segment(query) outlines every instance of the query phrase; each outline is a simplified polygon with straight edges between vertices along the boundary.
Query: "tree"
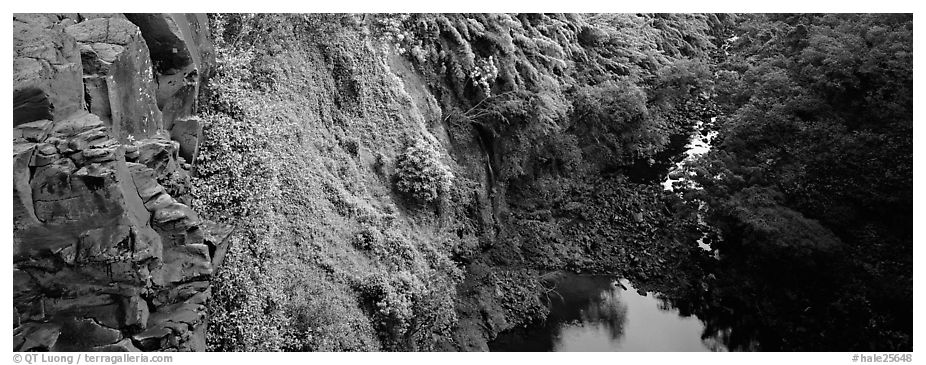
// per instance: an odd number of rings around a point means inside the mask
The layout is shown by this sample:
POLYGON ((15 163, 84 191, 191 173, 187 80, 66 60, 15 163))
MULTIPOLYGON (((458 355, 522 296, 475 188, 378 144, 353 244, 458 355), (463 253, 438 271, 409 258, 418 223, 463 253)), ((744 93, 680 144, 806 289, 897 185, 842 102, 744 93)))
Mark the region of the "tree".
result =
MULTIPOLYGON (((708 222, 720 230, 723 274, 745 283, 761 283, 784 295, 802 299, 790 304, 759 295, 757 300, 773 301, 776 313, 784 317, 776 324, 762 320, 764 348, 827 350, 910 350, 912 343, 912 93, 912 17, 908 15, 842 14, 834 15, 780 15, 754 18, 740 25, 741 39, 732 51, 735 56, 719 67, 724 71, 719 93, 730 115, 720 118, 721 141, 717 148, 696 163, 697 181, 704 190, 687 192, 690 198, 706 202, 708 222), (774 340, 776 335, 801 336, 798 342, 774 340), (813 316, 841 316, 842 322, 827 321, 813 316), (786 273, 780 265, 785 262, 790 266, 786 273), (810 308, 802 312, 795 304, 810 308)), ((749 284, 721 295, 756 289, 749 284)))

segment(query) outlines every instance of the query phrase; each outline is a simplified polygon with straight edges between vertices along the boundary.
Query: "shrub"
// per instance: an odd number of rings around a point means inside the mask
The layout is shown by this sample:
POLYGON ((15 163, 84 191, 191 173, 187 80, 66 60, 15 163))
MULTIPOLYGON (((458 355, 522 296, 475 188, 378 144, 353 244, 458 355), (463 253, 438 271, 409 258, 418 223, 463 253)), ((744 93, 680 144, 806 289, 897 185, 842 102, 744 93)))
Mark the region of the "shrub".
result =
POLYGON ((208 212, 211 219, 229 220, 246 214, 250 206, 261 199, 268 191, 273 174, 270 162, 275 158, 267 149, 268 138, 266 129, 259 125, 221 113, 211 112, 204 114, 203 136, 199 154, 196 161, 196 175, 192 180, 193 208, 200 212, 208 212))
POLYGON ((640 87, 625 79, 620 79, 596 85, 578 88, 573 105, 573 116, 580 147, 584 149, 589 161, 599 163, 605 166, 618 166, 632 163, 635 159, 651 157, 662 149, 668 140, 666 133, 668 126, 659 118, 655 118, 646 105, 646 95, 640 87))
POLYGON ((388 273, 384 272, 371 274, 365 278, 358 288, 361 297, 371 314, 373 324, 377 331, 384 349, 389 350, 414 351, 425 351, 434 350, 435 338, 449 338, 452 327, 457 321, 454 305, 455 286, 459 283, 433 271, 413 272, 402 270, 388 273))
POLYGON ((404 338, 415 315, 414 310, 416 295, 424 290, 424 285, 418 278, 405 271, 394 274, 374 274, 367 278, 361 286, 361 294, 366 299, 368 304, 372 305, 374 324, 386 346, 395 348, 399 344, 390 342, 402 342, 398 339, 404 338))
POLYGON ((354 246, 359 249, 368 250, 382 244, 384 237, 378 228, 368 225, 364 225, 359 232, 355 234, 353 241, 354 246))
POLYGON ((400 193, 419 203, 432 203, 437 201, 448 193, 452 187, 453 175, 449 168, 440 161, 438 151, 420 141, 409 147, 398 157, 396 163, 396 187, 400 193))

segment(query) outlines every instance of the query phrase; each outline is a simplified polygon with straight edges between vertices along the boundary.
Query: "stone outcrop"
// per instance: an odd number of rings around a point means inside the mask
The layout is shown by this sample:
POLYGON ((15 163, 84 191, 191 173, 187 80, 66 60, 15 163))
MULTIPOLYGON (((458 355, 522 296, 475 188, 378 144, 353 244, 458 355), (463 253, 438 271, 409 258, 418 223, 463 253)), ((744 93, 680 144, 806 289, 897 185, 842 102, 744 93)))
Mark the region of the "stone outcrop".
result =
POLYGON ((41 119, 61 120, 79 111, 84 110, 84 89, 82 79, 82 69, 80 52, 74 39, 64 31, 66 23, 57 23, 57 16, 40 14, 16 14, 13 19, 14 25, 13 43, 14 53, 13 65, 14 109, 14 125, 25 123, 41 119))
POLYGON ((193 116, 179 119, 175 121, 171 129, 171 138, 179 143, 179 154, 187 161, 195 161, 199 150, 199 142, 202 138, 202 121, 197 117, 193 116))
POLYGON ((141 29, 145 40, 152 50, 151 56, 158 85, 157 96, 157 103, 164 115, 164 128, 172 131, 174 121, 194 114, 201 80, 209 75, 215 61, 214 54, 208 33, 208 22, 204 14, 126 14, 127 18, 141 29))
POLYGON ((88 109, 105 121, 112 130, 113 134, 123 140, 131 136, 135 138, 144 138, 153 135, 162 125, 162 114, 156 104, 155 94, 158 90, 154 80, 149 52, 140 30, 132 23, 125 19, 112 17, 91 19, 66 27, 65 31, 77 41, 82 62, 84 83, 88 109))
MULTIPOLYGON (((195 96, 167 92, 154 80, 157 61, 165 52, 163 43, 150 50, 146 31, 120 14, 18 14, 14 16, 13 236, 14 270, 14 351, 98 351, 205 350, 206 304, 210 295, 209 280, 221 261, 232 228, 203 220, 189 206, 190 172, 201 134, 201 124, 195 116, 195 96), (182 114, 177 132, 172 133, 162 118, 162 107, 173 118, 182 114), (176 110, 162 106, 167 105, 190 105, 176 110)), ((203 67, 199 51, 208 45, 208 30, 203 16, 157 15, 151 18, 192 19, 203 22, 174 21, 172 29, 194 47, 184 48, 192 66, 186 77, 197 89, 203 67)))
MULTIPOLYGON (((203 339, 195 337, 205 324, 204 304, 209 295, 208 281, 212 273, 212 258, 201 227, 203 223, 193 210, 173 199, 157 181, 158 171, 144 164, 126 161, 126 146, 110 136, 110 131, 97 116, 89 113, 57 122, 44 120, 23 124, 14 129, 14 313, 20 325, 14 330, 14 350, 79 350, 120 348, 202 350, 203 339), (154 348, 150 340, 152 330, 162 334, 154 348)), ((161 154, 168 160, 176 154, 161 154)))

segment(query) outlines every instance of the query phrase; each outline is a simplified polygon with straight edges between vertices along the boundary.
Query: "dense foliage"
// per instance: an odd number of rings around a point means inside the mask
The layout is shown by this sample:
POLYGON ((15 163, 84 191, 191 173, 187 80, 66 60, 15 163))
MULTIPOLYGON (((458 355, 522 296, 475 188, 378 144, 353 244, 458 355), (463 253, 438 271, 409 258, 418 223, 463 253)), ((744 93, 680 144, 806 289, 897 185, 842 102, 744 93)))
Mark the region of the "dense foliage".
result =
POLYGON ((213 350, 384 350, 483 349, 495 334, 547 316, 549 273, 562 270, 616 274, 634 280, 636 287, 663 292, 681 311, 708 321, 708 332, 733 349, 806 350, 910 350, 912 330, 912 17, 905 15, 802 15, 746 16, 687 14, 428 14, 327 15, 235 14, 211 16, 219 67, 205 94, 207 125, 193 190, 197 210, 238 227, 225 267, 216 276, 209 341, 213 350), (675 196, 657 186, 696 121, 720 113, 715 149, 693 165, 696 183, 675 196), (699 211, 710 229, 708 239, 723 256, 717 261, 697 246, 699 211), (413 209, 421 205, 437 205, 439 209, 413 209))
MULTIPOLYGON (((732 23, 733 17, 695 14, 418 14, 373 16, 372 34, 412 63, 442 107, 441 122, 449 133, 451 154, 462 168, 485 170, 492 207, 492 226, 478 244, 456 256, 466 263, 466 279, 458 291, 457 308, 461 323, 455 331, 455 343, 466 348, 486 349, 476 343, 511 328, 545 318, 550 294, 541 282, 542 273, 562 270, 615 274, 653 282, 652 286, 672 282, 686 288, 698 285, 700 272, 689 255, 701 255, 693 237, 695 221, 688 208, 665 196, 655 183, 660 166, 669 166, 671 136, 685 137, 694 123, 703 116, 714 88, 707 60, 723 42, 719 36, 732 23), (622 176, 630 169, 655 170, 638 184, 622 176), (480 154, 474 163, 462 152, 474 145, 480 154)), ((482 174, 456 173, 457 185, 481 184, 472 179, 482 174)))
POLYGON ((462 279, 458 267, 449 260, 457 236, 419 227, 433 225, 429 212, 397 215, 401 208, 389 198, 394 174, 402 190, 424 200, 450 195, 451 174, 432 147, 405 147, 405 141, 424 139, 421 122, 408 113, 407 97, 385 70, 383 56, 358 27, 359 15, 219 14, 210 16, 218 62, 216 73, 204 93, 206 126, 194 186, 194 207, 208 217, 236 225, 224 266, 215 275, 210 303, 209 349, 219 351, 327 351, 428 350, 445 340, 456 319, 453 304, 456 284, 462 279))
POLYGON ((416 14, 412 15, 377 15, 373 22, 374 33, 414 62, 420 72, 429 77, 429 86, 437 90, 446 115, 445 122, 461 127, 451 129, 453 139, 470 140, 470 134, 478 134, 494 156, 489 157, 500 183, 534 174, 539 171, 572 172, 578 166, 588 165, 596 169, 626 167, 641 159, 645 161, 665 149, 669 135, 683 131, 694 122, 689 118, 675 118, 677 110, 706 93, 710 87, 703 81, 705 70, 703 64, 692 60, 706 58, 721 42, 716 35, 731 22, 732 17, 695 14, 416 14))
POLYGON ((401 154, 397 157, 396 166, 396 186, 399 191, 419 203, 432 203, 448 195, 452 187, 453 179, 453 174, 445 164, 440 161, 440 156, 434 148, 420 141, 410 146, 401 154))
POLYGON ((707 203, 707 220, 722 237, 714 244, 722 252, 713 307, 720 305, 730 309, 736 318, 708 308, 705 314, 717 328, 733 327, 732 347, 771 350, 912 350, 912 139, 913 117, 912 92, 912 16, 899 14, 756 16, 740 24, 728 57, 717 68, 717 94, 725 115, 719 119, 720 144, 697 164, 697 182, 705 189, 686 192, 689 198, 707 203))

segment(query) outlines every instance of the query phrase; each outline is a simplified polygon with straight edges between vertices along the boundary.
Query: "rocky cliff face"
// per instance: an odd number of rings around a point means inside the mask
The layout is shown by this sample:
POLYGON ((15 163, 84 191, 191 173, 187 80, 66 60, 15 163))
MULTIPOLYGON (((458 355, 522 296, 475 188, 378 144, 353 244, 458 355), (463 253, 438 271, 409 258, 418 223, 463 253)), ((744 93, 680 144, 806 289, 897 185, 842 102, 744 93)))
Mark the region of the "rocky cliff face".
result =
POLYGON ((231 229, 205 220, 189 207, 190 173, 200 140, 201 122, 195 117, 198 88, 214 63, 205 15, 150 14, 14 14, 14 152, 13 156, 14 208, 14 351, 47 351, 204 350, 205 305, 210 296, 209 279, 221 261, 215 259, 231 229))

